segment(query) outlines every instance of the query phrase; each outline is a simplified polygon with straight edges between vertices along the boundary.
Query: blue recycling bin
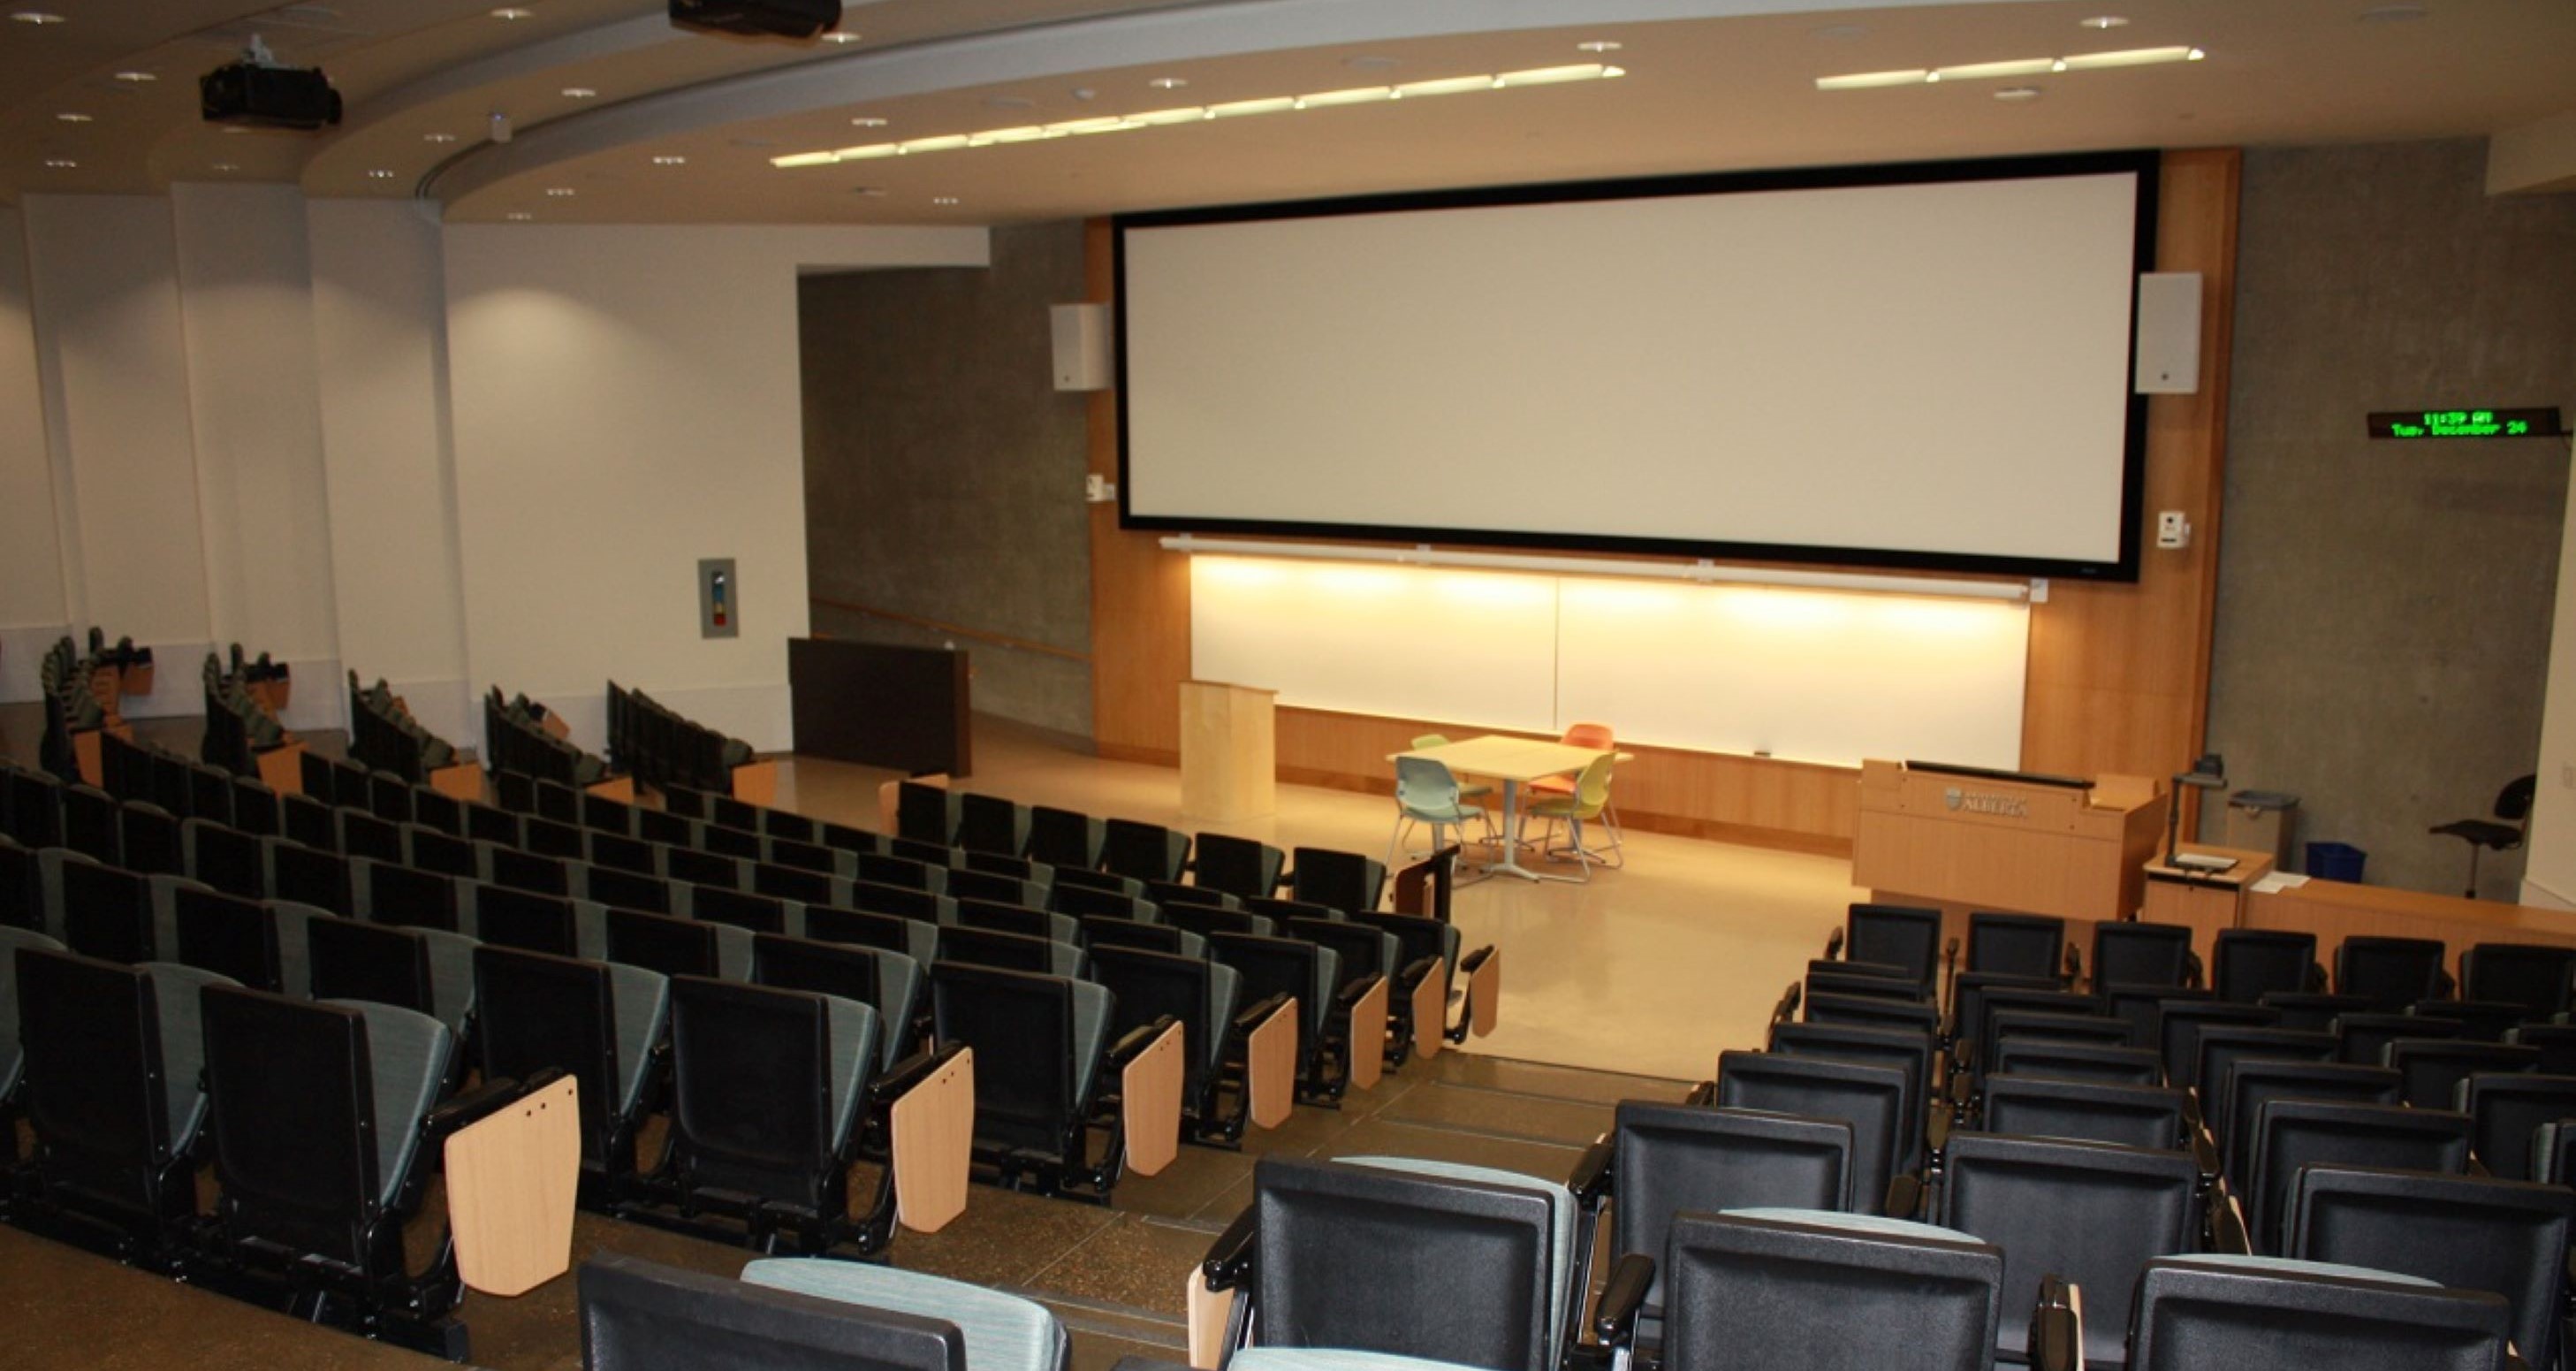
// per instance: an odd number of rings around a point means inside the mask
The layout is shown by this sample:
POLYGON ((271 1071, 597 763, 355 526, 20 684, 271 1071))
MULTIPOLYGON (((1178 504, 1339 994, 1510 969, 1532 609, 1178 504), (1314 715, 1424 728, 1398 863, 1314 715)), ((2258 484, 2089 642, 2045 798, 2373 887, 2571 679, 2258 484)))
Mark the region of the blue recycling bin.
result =
POLYGON ((2310 877, 2356 883, 2362 882, 2367 854, 2365 850, 2344 843, 2313 841, 2306 846, 2306 872, 2310 877))

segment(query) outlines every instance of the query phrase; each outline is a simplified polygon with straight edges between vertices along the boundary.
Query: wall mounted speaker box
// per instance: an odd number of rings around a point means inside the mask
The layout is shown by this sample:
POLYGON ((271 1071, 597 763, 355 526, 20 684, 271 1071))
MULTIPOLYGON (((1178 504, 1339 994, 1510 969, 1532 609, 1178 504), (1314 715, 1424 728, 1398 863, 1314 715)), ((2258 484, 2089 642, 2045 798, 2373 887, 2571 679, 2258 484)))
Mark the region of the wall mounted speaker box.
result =
POLYGON ((1113 383, 1109 331, 1109 307, 1103 304, 1074 304, 1051 306, 1054 378, 1054 389, 1061 391, 1098 391, 1110 389, 1113 383))
POLYGON ((668 13, 670 22, 688 27, 753 36, 773 36, 810 40, 836 27, 842 12, 842 0, 669 0, 668 13))
POLYGON ((2138 279, 2136 322, 2134 392, 2142 394, 2190 394, 2199 390, 2202 282, 2200 272, 2142 273, 2138 279))

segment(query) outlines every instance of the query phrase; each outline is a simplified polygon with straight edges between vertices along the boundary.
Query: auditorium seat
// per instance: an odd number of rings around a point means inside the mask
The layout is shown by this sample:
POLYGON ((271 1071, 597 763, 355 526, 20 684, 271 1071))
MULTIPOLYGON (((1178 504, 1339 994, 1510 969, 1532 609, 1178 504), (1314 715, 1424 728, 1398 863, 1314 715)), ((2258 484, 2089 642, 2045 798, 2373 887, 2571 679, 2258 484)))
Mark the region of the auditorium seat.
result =
POLYGON ((2494 1176, 2519 1179, 2532 1175, 2532 1142, 2536 1131, 2544 1124, 2576 1116, 2576 1077, 2516 1072, 2470 1074, 2459 1085, 2451 1107, 2471 1115, 2475 1125, 2475 1156, 2494 1176))
POLYGON ((1107 871, 1151 884, 1157 882, 1178 882, 1188 865, 1191 846, 1190 835, 1161 825, 1112 817, 1107 823, 1102 865, 1107 871))
POLYGON ((119 824, 123 866, 139 874, 182 874, 186 869, 178 818, 160 807, 149 803, 131 802, 120 806, 119 824))
POLYGON ((896 836, 914 841, 931 843, 944 847, 955 843, 960 811, 960 794, 944 787, 903 780, 898 784, 896 836))
MULTIPOLYGON (((476 890, 474 935, 482 944, 569 957, 588 955, 581 943, 575 901, 566 896, 546 894, 487 883, 476 890)), ((602 946, 594 950, 604 958, 604 935, 602 946)))
POLYGON ((1155 921, 1209 937, 1222 933, 1267 937, 1276 936, 1278 926, 1272 918, 1246 911, 1230 910, 1210 905, 1179 904, 1155 907, 1155 921))
POLYGON ((2526 1024, 2515 1027, 2505 1040, 2516 1045, 2535 1047, 2542 1055, 2540 1069, 2542 1073, 2552 1075, 2576 1075, 2576 1026, 2564 1024, 2526 1024))
POLYGON ((2233 928, 2217 931, 2209 971, 2211 985, 2221 1000, 2239 1003, 2256 1003, 2265 994, 2276 992, 2304 992, 2323 989, 2323 976, 2315 961, 2316 939, 2313 934, 2268 930, 2233 928))
POLYGON ((1006 1186, 1108 1204, 1124 1166, 1116 1112, 1105 1103, 1124 1061, 1151 1041, 1140 1032, 1112 1041, 1110 992, 1098 985, 1069 978, 942 961, 931 968, 933 1035, 942 1049, 965 1046, 975 1052, 974 1158, 1006 1186), (1108 1140, 1097 1150, 1089 1137, 1096 1122, 1108 1140))
POLYGON ((962 792, 957 798, 958 819, 953 838, 957 846, 973 851, 1017 857, 1027 848, 1032 819, 1029 809, 1000 796, 962 792))
POLYGON ((574 1078, 581 1117, 582 1183, 585 1203, 601 1207, 629 1194, 636 1172, 636 1139, 663 1065, 661 1043, 669 1012, 668 979, 643 969, 487 945, 474 949, 473 970, 477 1008, 476 1059, 484 1077, 529 1079, 551 1069, 574 1078))
POLYGON ((1074 811, 1035 805, 1030 812, 1030 829, 1023 855, 1056 868, 1061 872, 1097 870, 1101 865, 1106 841, 1105 822, 1074 811))
POLYGON ((1845 1122, 1853 1131, 1852 1211, 1870 1215, 1912 1211, 1914 1186, 1892 1186, 1902 1172, 1900 1150, 1905 1133, 1906 1075, 1896 1067, 1741 1051, 1722 1052, 1712 1101, 1723 1107, 1761 1110, 1845 1122))
POLYGON ((1301 847, 1292 850, 1289 889, 1293 899, 1322 905, 1345 914, 1377 911, 1383 898, 1387 867, 1375 858, 1337 850, 1301 847))
POLYGON ((2033 979, 2062 980, 2065 961, 2065 920, 2049 916, 1986 912, 1970 913, 1964 970, 2015 975, 2033 979))
POLYGON ((2023 1037, 2007 1037, 1997 1044, 1993 1075, 2098 1081, 2106 1083, 2155 1086, 2163 1084, 2162 1063, 2155 1053, 2149 1049, 2023 1037))
POLYGON ((1892 1028, 1910 1032, 1938 1035, 1941 1015, 1932 1005, 1908 999, 1893 1000, 1873 997, 1819 993, 1802 995, 1803 1021, 1815 1024, 1842 1024, 1860 1027, 1892 1028))
POLYGON ((889 950, 779 935, 764 935, 754 938, 752 982, 757 984, 827 995, 868 1005, 879 1015, 880 1067, 890 1070, 913 1048, 921 1015, 925 978, 922 964, 906 954, 889 950))
POLYGON ((2326 1063, 2333 1061, 2336 1044, 2330 1034, 2297 1032, 2280 1028, 2213 1025, 2202 1028, 2196 1039, 2195 1094, 2202 1120, 2215 1142, 2226 1140, 2232 1073, 2239 1064, 2255 1061, 2326 1063))
POLYGON ((2333 1029, 2338 1045, 2338 1058, 2343 1061, 2372 1065, 2385 1064, 2387 1048, 2399 1039, 2456 1039, 2465 1036, 2465 1025, 2457 1020, 2418 1017, 2408 1014, 2372 1014, 2339 1015, 2333 1029))
MULTIPOLYGON (((59 953, 67 951, 60 942, 38 931, 11 926, 0 926, 0 1127, 14 1128, 12 1103, 22 1077, 23 1059, 19 1025, 20 1017, 15 959, 20 948, 59 953)), ((0 1170, 17 1157, 17 1146, 12 1140, 0 1152, 0 1170)), ((14 1139, 14 1134, 0 1136, 14 1139)))
POLYGON ((2442 1020, 2458 1024, 2460 1038, 2484 1042, 2504 1042, 2530 1017, 2525 1006, 2508 1000, 2439 999, 2418 1002, 2407 1009, 2408 1015, 2419 1020, 2442 1020))
POLYGON ((2189 1101, 2183 1091, 2171 1088, 2003 1074, 1987 1081, 1980 1121, 1984 1131, 2021 1136, 2050 1137, 2134 1147, 2168 1150, 2183 1148, 2189 1117, 2189 1101))
POLYGON ((1010 933, 1078 946, 1085 941, 1080 920, 1071 915, 1011 904, 973 898, 960 898, 954 902, 952 918, 955 925, 1010 933))
POLYGON ((1193 877, 1199 886, 1244 898, 1265 897, 1275 894, 1282 884, 1287 857, 1284 851, 1252 839, 1204 832, 1197 835, 1193 877))
POLYGON ((2474 1121, 2461 1113, 2394 1106, 2275 1098, 2256 1107, 2248 1159, 2231 1183, 2253 1252, 2276 1255, 2288 1252, 2291 1238, 2285 1229, 2290 1189, 2302 1169, 2324 1165, 2465 1175, 2473 1155, 2474 1121))
POLYGON ((475 940, 449 931, 384 926, 350 919, 310 920, 306 928, 309 992, 317 1000, 367 1001, 393 1005, 432 1016, 461 1039, 474 1007, 472 961, 475 940))
POLYGON ((1049 885, 1038 881, 996 872, 966 868, 946 869, 942 892, 962 902, 968 900, 1015 905, 1034 909, 1045 907, 1049 897, 1049 885))
POLYGON ((2502 1044, 2431 1039, 2398 1039, 2388 1046, 2386 1064, 2398 1070, 2403 1077, 2404 1103, 2420 1108, 2437 1109, 2457 1108, 2458 1089, 2472 1074, 2502 1072, 2536 1073, 2539 1063, 2538 1049, 2502 1044))
MULTIPOLYGON (((1242 975, 1245 997, 1256 1000, 1278 995, 1292 996, 1298 1004, 1298 1096, 1304 1103, 1335 1104, 1349 1088, 1348 1023, 1351 1006, 1368 988, 1343 975, 1337 951, 1297 939, 1197 929, 1207 938, 1210 958, 1236 969, 1242 975)), ((1167 916, 1226 913, 1179 905, 1166 911, 1167 916)), ((1179 917, 1172 917, 1175 925, 1191 927, 1179 917)))
POLYGON ((239 1276, 256 1275, 307 1310, 398 1343, 461 1360, 469 1351, 462 1327, 448 1318, 462 1293, 452 1249, 442 1244, 425 1270, 407 1268, 402 1227, 418 1210, 449 1135, 513 1101, 523 1092, 515 1080, 486 1080, 472 1092, 439 1104, 456 1052, 452 1033, 428 1016, 382 1004, 300 1001, 256 991, 214 985, 202 995, 209 1135, 218 1186, 216 1244, 227 1270, 239 1276))
POLYGON ((932 922, 899 916, 826 906, 805 905, 803 936, 812 940, 875 948, 902 954, 924 966, 936 958, 939 926, 932 922))
MULTIPOLYGON (((1596 1221, 1605 1203, 1613 1219, 1608 1255, 1614 1264, 1629 1253, 1660 1259, 1676 1215, 1753 1208, 1848 1209, 1850 1197, 1852 1138, 1848 1122, 1758 1111, 1627 1100, 1617 1103, 1611 1135, 1593 1146, 1576 1168, 1571 1188, 1596 1221)), ((1643 1350, 1660 1345, 1665 1286, 1659 1269, 1641 1302, 1635 1339, 1643 1350)))
POLYGON ((2386 1106, 2400 1105, 2401 1077, 2389 1068, 2307 1060, 2240 1059, 2228 1074, 2221 1118, 2208 1121, 2212 1137, 2218 1148, 2224 1174, 2241 1184, 2249 1177, 2254 1164, 2255 1133, 2263 1107, 2273 1102, 2291 1100, 2386 1106))
POLYGON ((2541 1021, 2571 1010, 2571 984, 2576 982, 2576 948, 2514 943, 2477 943, 2461 955, 2460 996, 2465 999, 2510 1001, 2524 1006, 2530 1019, 2541 1021))
MULTIPOLYGON (((1243 1042, 1255 1028, 1290 1005, 1286 996, 1273 996, 1245 1007, 1240 976, 1233 968, 1185 952, 1096 944, 1091 950, 1091 978, 1112 996, 1111 1034, 1119 1040, 1169 1019, 1183 1024, 1185 1065, 1182 1093, 1184 1135, 1228 1144, 1240 1142, 1248 1115, 1249 1093, 1243 1080, 1243 1042), (1232 1104, 1224 1103, 1227 1085, 1232 1085, 1232 1104)), ((1153 926, 1130 925, 1153 932, 1153 926)))
POLYGON ((610 906, 603 919, 605 960, 642 967, 673 977, 688 975, 738 981, 749 979, 752 933, 736 927, 610 906))
POLYGON ((2257 1003, 2280 1014, 2278 1026, 2296 1031, 2331 1032, 2335 1020, 2345 1014, 2375 1012, 2376 1002, 2366 997, 2316 992, 2275 992, 2264 994, 2257 1003))
POLYGON ((2165 1066, 2167 1084, 2189 1091, 2198 1085, 2199 1040, 2205 1027, 2268 1027, 2278 1024, 2279 1013, 2250 1003, 2169 999, 2159 1003, 2158 1023, 2159 1033, 2158 1049, 2165 1066))
POLYGON ((2406 1274, 2457 1289, 2484 1291, 2503 1296, 2513 1308, 2513 1341, 2533 1368, 2557 1367, 2566 1310, 2569 1243, 2576 1226, 2576 1190, 2521 1180, 2311 1166, 2301 1170, 2290 1187, 2288 1220, 2293 1258, 2364 1267, 2406 1274))
POLYGON ((791 928, 791 922, 801 925, 801 919, 791 920, 791 902, 772 897, 713 887, 684 886, 676 888, 686 908, 676 912, 686 918, 730 925, 757 934, 784 934, 801 931, 801 927, 791 928))
POLYGON ((2214 1367, 2329 1367, 2339 1371, 2501 1371, 2519 1362, 2509 1356, 2512 1310, 2503 1298, 2481 1292, 2446 1290, 2398 1274, 2312 1263, 2197 1257, 2150 1262, 2136 1290, 2129 1333, 2129 1371, 2202 1371, 2214 1367))
POLYGON ((1080 978, 1088 973, 1088 958, 1084 948, 1046 938, 953 924, 939 929, 935 961, 1014 970, 1064 978, 1080 978))
POLYGON ((2337 993, 2369 999, 2375 1012, 2395 1013, 2421 1000, 2445 997, 2451 989, 2451 979, 2444 970, 2445 946, 2440 940, 2393 937, 2351 936, 2340 941, 2334 954, 2334 982, 2337 993))
POLYGON ((1493 1371, 1552 1371, 1573 1334, 1587 1282, 1581 1277, 1591 1248, 1591 1222, 1562 1183, 1499 1170, 1431 1161, 1375 1157, 1319 1161, 1266 1156, 1254 1164, 1252 1201, 1211 1248, 1201 1268, 1211 1290, 1234 1290, 1238 1309, 1226 1351, 1304 1349, 1418 1358, 1493 1371))
POLYGON ((130 965, 151 959, 155 956, 153 904, 149 882, 120 868, 93 861, 67 862, 61 867, 61 922, 52 930, 73 953, 130 965))
POLYGON ((1894 1165, 1897 1171, 1920 1170, 1926 1163, 1926 1150, 1938 1156, 1950 1129, 1946 1108, 1933 1105, 1937 1049, 1929 1035, 1892 1029, 1810 1024, 1777 1024, 1772 1027, 1768 1046, 1771 1053, 1895 1068, 1905 1076, 1905 1089, 1899 1109, 1894 1165))
POLYGON ((1146 924, 1160 921, 1159 907, 1144 898, 1103 889, 1077 882, 1059 880, 1050 892, 1048 907, 1052 910, 1083 918, 1109 918, 1146 924))

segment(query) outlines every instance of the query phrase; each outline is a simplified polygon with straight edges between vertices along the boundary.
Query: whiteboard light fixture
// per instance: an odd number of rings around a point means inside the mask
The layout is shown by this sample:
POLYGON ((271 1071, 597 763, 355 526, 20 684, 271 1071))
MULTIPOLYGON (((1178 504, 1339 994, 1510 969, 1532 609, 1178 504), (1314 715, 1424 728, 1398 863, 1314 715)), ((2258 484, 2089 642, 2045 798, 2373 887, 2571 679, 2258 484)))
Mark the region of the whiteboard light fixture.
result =
POLYGON ((1444 550, 1421 544, 1399 547, 1203 538, 1185 533, 1160 538, 1161 548, 1182 554, 1286 558, 1678 581, 1702 584, 1736 584, 1798 589, 1836 590, 2027 602, 2045 601, 2045 580, 1995 581, 1718 565, 1707 558, 1690 563, 1444 550))
POLYGON ((2187 45, 2068 55, 2049 58, 2012 59, 1952 65, 1937 68, 1893 70, 1818 77, 1814 83, 1819 92, 1899 87, 1965 80, 2005 79, 2060 72, 2083 71, 2201 61, 2208 55, 2204 49, 2187 45))

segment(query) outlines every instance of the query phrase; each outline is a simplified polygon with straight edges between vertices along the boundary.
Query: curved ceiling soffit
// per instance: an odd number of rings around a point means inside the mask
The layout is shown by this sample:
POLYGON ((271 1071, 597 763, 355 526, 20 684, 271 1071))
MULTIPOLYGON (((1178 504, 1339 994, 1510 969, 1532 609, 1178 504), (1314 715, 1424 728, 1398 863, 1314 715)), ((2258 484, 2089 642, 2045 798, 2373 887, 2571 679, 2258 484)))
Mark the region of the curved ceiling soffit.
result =
MULTIPOLYGON (((922 95, 969 86, 1072 76, 1103 70, 1358 43, 1384 43, 1449 35, 1847 10, 1850 0, 1592 0, 1576 15, 1556 0, 1274 0, 1270 3, 1160 9, 921 42, 730 76, 548 121, 503 143, 485 142, 459 152, 422 177, 417 194, 450 205, 500 183, 565 161, 656 139, 860 102, 922 95)), ((1874 9, 1903 9, 1955 4, 2021 5, 2047 0, 1875 0, 1874 9)))

